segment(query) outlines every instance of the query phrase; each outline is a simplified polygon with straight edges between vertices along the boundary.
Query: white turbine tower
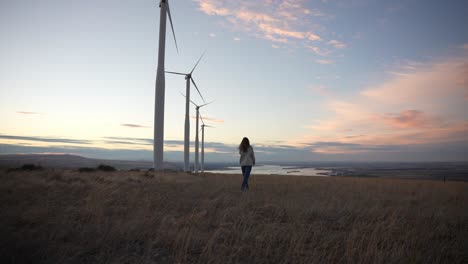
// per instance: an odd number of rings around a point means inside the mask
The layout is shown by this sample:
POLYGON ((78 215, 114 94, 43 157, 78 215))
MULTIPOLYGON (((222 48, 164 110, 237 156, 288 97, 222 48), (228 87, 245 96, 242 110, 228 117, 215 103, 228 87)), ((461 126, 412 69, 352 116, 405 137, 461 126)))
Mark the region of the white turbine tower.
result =
POLYGON ((196 112, 196 124, 195 147, 195 172, 198 173, 200 168, 199 157, 199 121, 200 115, 199 110, 200 108, 209 104, 213 103, 213 101, 209 103, 206 103, 202 105, 198 105, 194 103, 194 102, 190 100, 191 103, 195 106, 196 112))
POLYGON ((215 128, 213 126, 205 125, 203 119, 201 115, 200 114, 200 119, 202 123, 201 128, 202 133, 201 154, 201 172, 204 173, 204 131, 205 127, 215 128))
POLYGON ((205 53, 203 53, 193 68, 190 73, 182 73, 176 72, 166 71, 166 73, 181 75, 184 75, 186 80, 186 94, 185 96, 186 100, 185 117, 185 121, 184 130, 185 128, 184 137, 184 171, 187 172, 190 170, 189 166, 190 140, 190 115, 189 107, 190 103, 190 82, 192 82, 203 101, 205 101, 196 84, 192 76, 192 74, 196 68, 205 53))
POLYGON ((169 18, 177 52, 178 52, 178 48, 172 21, 168 0, 160 0, 160 17, 159 40, 158 62, 155 89, 155 104, 154 127, 154 154, 153 152, 154 167, 155 171, 159 170, 163 170, 164 140, 164 113, 165 91, 165 75, 164 71, 165 65, 165 51, 166 29, 166 13, 169 18))

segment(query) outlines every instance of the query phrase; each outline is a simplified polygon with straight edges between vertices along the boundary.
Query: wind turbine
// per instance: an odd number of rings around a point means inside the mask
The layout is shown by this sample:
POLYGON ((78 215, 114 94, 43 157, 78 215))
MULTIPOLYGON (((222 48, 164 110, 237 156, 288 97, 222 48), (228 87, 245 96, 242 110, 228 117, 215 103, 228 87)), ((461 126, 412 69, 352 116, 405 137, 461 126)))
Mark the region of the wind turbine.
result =
POLYGON ((167 71, 165 72, 167 73, 179 75, 184 75, 186 82, 186 94, 185 96, 186 100, 185 117, 185 123, 184 130, 185 128, 184 137, 184 171, 187 172, 190 170, 189 165, 190 142, 190 131, 189 133, 190 125, 189 107, 190 103, 190 82, 192 82, 203 101, 205 101, 196 84, 192 76, 192 74, 202 58, 204 57, 205 51, 199 59, 193 68, 190 73, 183 73, 167 71))
POLYGON ((161 0, 159 5, 160 9, 160 17, 159 40, 158 62, 156 79, 155 90, 155 104, 154 127, 154 149, 153 158, 155 171, 159 170, 163 170, 164 140, 164 113, 165 91, 165 74, 164 70, 165 66, 165 51, 166 29, 166 13, 169 18, 177 52, 178 52, 178 48, 173 25, 169 5, 168 0, 161 0))
POLYGON ((204 128, 207 127, 214 128, 213 126, 205 125, 205 124, 201 115, 200 114, 200 118, 202 123, 201 127, 202 135, 201 152, 201 172, 204 173, 204 128))
POLYGON ((195 104, 194 102, 190 100, 191 103, 195 106, 196 112, 196 126, 195 145, 195 172, 198 173, 200 168, 199 159, 199 116, 200 118, 199 110, 200 108, 210 104, 214 102, 214 101, 200 105, 195 104))

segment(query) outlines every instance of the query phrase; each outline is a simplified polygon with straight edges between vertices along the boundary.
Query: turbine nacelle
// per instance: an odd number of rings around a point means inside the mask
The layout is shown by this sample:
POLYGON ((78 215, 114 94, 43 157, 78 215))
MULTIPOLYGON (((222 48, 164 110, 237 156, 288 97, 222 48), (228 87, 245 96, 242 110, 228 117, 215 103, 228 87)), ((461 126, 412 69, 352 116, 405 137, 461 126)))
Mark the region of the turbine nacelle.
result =
POLYGON ((194 104, 196 106, 196 110, 199 110, 200 108, 210 104, 214 102, 215 101, 211 101, 211 102, 200 105, 198 105, 191 101, 193 105, 194 104))
POLYGON ((215 127, 207 125, 205 125, 202 115, 199 116, 202 123, 201 128, 202 126, 202 130, 204 127, 216 128, 215 127))
MULTIPOLYGON (((191 82, 195 87, 198 93, 204 102, 205 102, 205 100, 202 95, 199 89, 192 76, 192 74, 201 60, 204 56, 206 52, 206 50, 200 57, 195 65, 190 72, 191 73, 184 73, 168 71, 164 71, 167 73, 179 75, 183 75, 185 76, 185 80, 190 80, 191 82)), ((190 86, 190 83, 189 84, 190 86)))
MULTIPOLYGON (((214 102, 215 102, 215 100, 211 101, 211 102, 200 105, 197 104, 190 99, 188 100, 194 105, 196 110, 199 110, 200 108, 210 104, 214 102)), ((186 98, 186 96, 184 94, 180 93, 182 96, 186 98)))

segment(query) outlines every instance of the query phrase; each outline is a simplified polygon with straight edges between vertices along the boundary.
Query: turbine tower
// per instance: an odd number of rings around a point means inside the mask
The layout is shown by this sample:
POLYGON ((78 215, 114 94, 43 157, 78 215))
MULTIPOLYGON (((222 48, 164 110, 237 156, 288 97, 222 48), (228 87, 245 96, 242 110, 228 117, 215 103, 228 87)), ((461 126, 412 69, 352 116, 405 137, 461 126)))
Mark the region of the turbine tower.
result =
POLYGON ((203 119, 201 115, 200 114, 200 119, 202 123, 201 128, 202 133, 201 154, 201 172, 204 173, 204 128, 207 127, 214 128, 213 126, 205 125, 203 119))
POLYGON ((200 105, 195 104, 192 100, 189 101, 195 106, 196 112, 196 123, 195 146, 195 168, 195 172, 198 173, 200 168, 199 157, 199 120, 200 116, 199 109, 214 102, 214 101, 200 105))
POLYGON ((164 112, 165 90, 165 75, 164 71, 165 63, 165 51, 166 29, 166 18, 169 17, 171 27, 177 52, 178 52, 178 48, 172 21, 168 0, 161 0, 159 5, 160 9, 160 17, 159 40, 158 62, 156 79, 155 90, 155 104, 154 127, 154 149, 153 158, 155 171, 159 170, 163 170, 164 152, 164 112))
POLYGON ((185 94, 186 102, 185 114, 184 137, 184 171, 186 172, 190 171, 189 165, 190 141, 190 113, 189 109, 190 101, 190 82, 192 82, 203 101, 205 101, 196 84, 192 76, 192 74, 203 57, 205 53, 205 51, 199 59, 193 68, 190 73, 183 73, 167 71, 165 72, 167 73, 179 75, 184 75, 186 82, 186 96, 185 94))

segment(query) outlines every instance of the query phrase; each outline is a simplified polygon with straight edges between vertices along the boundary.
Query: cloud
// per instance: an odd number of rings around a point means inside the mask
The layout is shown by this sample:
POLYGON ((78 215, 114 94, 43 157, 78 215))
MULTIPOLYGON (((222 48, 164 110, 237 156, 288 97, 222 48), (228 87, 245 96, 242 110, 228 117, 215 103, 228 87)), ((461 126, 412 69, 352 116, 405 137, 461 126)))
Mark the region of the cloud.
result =
MULTIPOLYGON (((297 43, 307 44, 325 41, 318 31, 323 32, 323 26, 316 23, 334 17, 320 10, 313 8, 308 8, 309 3, 303 0, 272 0, 246 1, 229 1, 207 0, 192 0, 198 4, 198 9, 205 14, 212 16, 217 16, 225 19, 234 30, 242 31, 252 36, 268 40, 277 43, 290 44, 297 43)), ((337 40, 329 40, 329 45, 340 49, 347 46, 337 40)))
POLYGON ((446 99, 451 100, 456 97, 460 98, 464 98, 468 92, 468 56, 453 58, 438 62, 422 64, 409 63, 399 67, 400 68, 392 72, 395 77, 380 85, 368 88, 362 91, 361 95, 377 102, 395 105, 407 105, 416 104, 419 106, 426 106, 434 104, 438 105, 442 104, 446 105, 446 99))
MULTIPOLYGON (((291 140, 288 144, 297 146, 305 142, 312 144, 319 142, 337 142, 341 144, 318 146, 312 150, 333 153, 346 153, 366 151, 373 149, 377 146, 393 146, 393 150, 397 151, 402 145, 421 146, 433 146, 437 144, 447 145, 456 142, 463 142, 468 143, 468 105, 466 99, 468 92, 468 55, 463 54, 457 57, 451 57, 424 63, 408 62, 397 67, 392 71, 400 74, 390 73, 388 79, 379 84, 363 88, 357 94, 342 98, 335 94, 328 94, 324 103, 325 109, 330 113, 326 117, 315 120, 307 126, 310 132, 291 140), (358 144, 366 147, 358 149, 345 144, 358 144)), ((311 91, 323 94, 327 91, 326 86, 314 86, 311 91)))
MULTIPOLYGON (((29 144, 30 147, 41 147, 45 149, 53 148, 58 149, 71 147, 68 145, 56 145, 59 144, 70 144, 79 145, 73 147, 84 147, 88 148, 92 146, 103 146, 102 149, 121 149, 121 146, 125 145, 134 146, 131 148, 140 147, 143 149, 147 149, 147 147, 153 145, 153 139, 149 138, 118 137, 104 137, 101 139, 92 140, 59 138, 54 138, 31 136, 20 136, 0 134, 0 144, 4 143, 10 145, 23 146, 27 145, 23 141, 29 141, 36 144, 29 144), (41 144, 37 146, 37 143, 53 143, 45 146, 41 144), (7 143, 1 140, 8 140, 7 143)), ((221 153, 232 152, 237 146, 222 143, 220 142, 205 142, 205 147, 210 149, 212 151, 221 153)), ((165 148, 169 148, 169 151, 179 150, 183 149, 184 144, 184 140, 164 140, 165 148)), ((190 142, 193 147, 195 142, 190 142)), ((63 153, 70 153, 68 152, 60 152, 63 153)))
POLYGON ((0 139, 12 140, 17 141, 30 141, 41 142, 56 143, 77 144, 91 144, 92 142, 88 140, 79 140, 75 139, 59 138, 42 137, 26 136, 22 136, 8 135, 0 134, 0 139))
POLYGON ((438 121, 433 118, 427 116, 427 114, 419 110, 406 110, 396 114, 388 113, 383 116, 384 120, 390 125, 394 127, 403 128, 423 128, 428 127, 432 125, 438 121))
POLYGON ((236 36, 233 40, 237 42, 241 41, 241 38, 237 37, 236 36))
MULTIPOLYGON (((106 137, 104 142, 125 145, 139 145, 144 146, 153 145, 153 139, 149 138, 143 138, 121 137, 106 137)), ((216 152, 220 152, 233 151, 231 150, 236 147, 234 145, 226 144, 219 142, 205 142, 205 147, 209 148, 216 152)), ((164 142, 165 146, 169 146, 178 148, 182 149, 184 145, 184 140, 165 140, 164 142)), ((189 145, 194 146, 194 142, 192 140, 189 145)))
POLYGON ((148 126, 144 126, 136 124, 121 124, 121 126, 132 128, 149 128, 148 126))
POLYGON ((318 55, 323 56, 328 56, 331 52, 332 51, 322 49, 318 47, 310 45, 305 45, 306 47, 307 48, 311 50, 318 55))
POLYGON ((334 154, 346 154, 362 152, 367 152, 396 151, 402 147, 397 147, 390 145, 366 145, 353 143, 331 142, 314 142, 306 145, 310 150, 317 153, 334 154))
POLYGON ((316 62, 323 65, 329 65, 334 64, 334 61, 330 60, 319 59, 314 61, 316 62))
POLYGON ((16 112, 19 114, 32 115, 36 115, 41 113, 34 112, 22 111, 21 111, 16 112))
POLYGON ((111 140, 106 140, 103 142, 108 144, 115 145, 151 145, 153 144, 140 142, 128 141, 111 140))
POLYGON ((279 38, 274 36, 270 34, 268 34, 263 37, 266 39, 274 42, 283 43, 288 43, 288 39, 286 38, 279 38))
MULTIPOLYGON (((267 163, 274 162, 286 165, 292 162, 312 162, 361 161, 365 162, 376 161, 396 162, 423 161, 466 161, 466 150, 468 146, 467 142, 455 142, 446 144, 424 145, 404 145, 396 146, 383 144, 371 146, 360 144, 333 142, 318 142, 298 147, 286 145, 254 145, 258 163, 267 163)), ((89 146, 30 146, 6 144, 0 143, 0 154, 14 154, 51 153, 80 155, 88 158, 132 160, 152 160, 152 150, 120 147, 115 149, 111 149, 89 146)), ((213 143, 206 148, 205 159, 206 163, 223 162, 237 164, 238 160, 237 146, 220 143, 213 143), (216 153, 208 151, 212 147, 218 148, 216 153)), ((183 151, 165 149, 165 161, 182 163, 183 158, 183 151)))
POLYGON ((212 38, 216 37, 216 34, 214 33, 210 33, 208 34, 210 38, 211 36, 212 38))
POLYGON ((348 46, 344 43, 337 40, 331 40, 327 42, 327 45, 329 45, 333 46, 338 49, 343 49, 347 47, 348 46))
POLYGON ((142 138, 124 137, 104 137, 103 139, 106 141, 127 142, 125 143, 133 144, 148 145, 152 145, 153 143, 153 139, 146 138, 142 138))

